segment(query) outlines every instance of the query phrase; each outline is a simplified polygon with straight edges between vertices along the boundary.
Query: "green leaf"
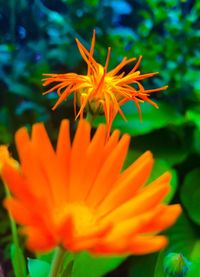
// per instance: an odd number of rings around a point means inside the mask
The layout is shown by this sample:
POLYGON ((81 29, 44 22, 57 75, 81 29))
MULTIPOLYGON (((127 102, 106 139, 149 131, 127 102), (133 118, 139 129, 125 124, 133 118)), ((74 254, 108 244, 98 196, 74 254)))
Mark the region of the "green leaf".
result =
POLYGON ((24 256, 21 248, 16 246, 15 244, 11 244, 11 261, 13 266, 14 272, 16 277, 26 277, 26 264, 24 256))
POLYGON ((177 112, 175 108, 167 103, 162 102, 158 104, 160 109, 157 109, 153 106, 148 103, 141 104, 142 116, 142 121, 140 121, 137 109, 133 103, 129 101, 129 102, 122 107, 125 116, 127 120, 126 122, 120 115, 117 115, 115 120, 114 120, 112 128, 115 129, 120 129, 124 133, 126 132, 130 134, 135 136, 137 135, 146 134, 152 131, 169 125, 169 124, 174 125, 179 125, 184 122, 183 117, 177 112))
POLYGON ((99 4, 99 0, 86 0, 87 5, 95 7, 96 6, 99 4))
POLYGON ((55 253, 55 248, 54 250, 47 252, 40 254, 42 253, 37 254, 36 257, 38 260, 41 260, 46 262, 50 264, 52 260, 55 253))
POLYGON ((19 83, 13 82, 12 84, 8 84, 10 85, 9 90, 10 93, 21 96, 34 101, 38 101, 36 100, 43 97, 38 93, 35 93, 35 91, 31 89, 28 85, 21 84, 19 83))
POLYGON ((8 127, 1 124, 0 125, 0 143, 5 143, 3 144, 11 143, 12 139, 12 136, 8 129, 8 127))
POLYGON ((114 269, 122 262, 125 260, 125 257, 95 257, 90 255, 89 253, 84 252, 79 254, 75 257, 73 269, 72 273, 72 277, 101 277, 105 274, 114 269))
POLYGON ((50 269, 50 264, 45 261, 37 259, 34 259, 28 258, 28 268, 30 275, 30 277, 47 277, 50 269))
POLYGON ((199 129, 195 129, 194 132, 194 143, 193 143, 195 151, 196 152, 199 154, 200 154, 200 127, 199 129))
POLYGON ((73 260, 71 260, 66 266, 63 271, 59 276, 62 277, 71 276, 71 275, 73 268, 73 263, 74 265, 73 260))
POLYGON ((157 277, 166 277, 164 270, 164 268, 163 264, 164 258, 166 254, 165 251, 161 251, 158 256, 157 261, 155 264, 155 268, 154 275, 152 276, 157 277))
POLYGON ((192 109, 194 110, 188 110, 187 114, 187 118, 191 121, 193 121, 200 130, 200 108, 198 107, 194 108, 192 109))
POLYGON ((133 158, 136 158, 149 149, 153 154, 155 158, 155 159, 159 159, 164 160, 171 166, 180 163, 185 160, 190 150, 190 144, 188 147, 188 143, 186 140, 175 133, 174 130, 162 129, 163 130, 158 130, 153 132, 153 133, 143 136, 134 137, 133 140, 133 158))
POLYGON ((189 258, 193 261, 199 261, 200 255, 200 239, 198 239, 195 243, 190 256, 192 256, 189 258))
POLYGON ((73 269, 74 261, 74 257, 76 257, 76 255, 74 253, 70 252, 66 252, 64 258, 64 259, 60 268, 60 272, 59 277, 62 277, 71 276, 72 271, 73 269))
MULTIPOLYGON (((198 95, 196 96, 199 96, 198 99, 200 97, 199 93, 200 93, 200 88, 199 75, 199 71, 197 70, 195 70, 191 68, 191 70, 189 70, 185 77, 185 81, 191 83, 193 88, 194 88, 194 92, 198 95)), ((196 59, 197 61, 197 58, 196 59)))
POLYGON ((188 173, 185 178, 184 181, 183 185, 181 189, 181 199, 190 217, 195 223, 200 224, 200 187, 199 183, 200 177, 200 168, 197 168, 188 173))
POLYGON ((185 277, 191 277, 200 276, 200 261, 195 261, 197 262, 193 262, 191 266, 189 271, 188 272, 187 276, 185 277))
POLYGON ((187 277, 200 276, 200 240, 198 240, 195 244, 193 248, 193 250, 191 254, 191 260, 193 261, 189 271, 187 277))
MULTIPOLYGON (((153 276, 155 265, 157 258, 158 254, 156 253, 151 254, 142 256, 134 256, 130 258, 130 265, 129 276, 132 277, 139 276, 137 277, 142 277, 153 276)), ((159 277, 161 277, 160 275, 159 277)))

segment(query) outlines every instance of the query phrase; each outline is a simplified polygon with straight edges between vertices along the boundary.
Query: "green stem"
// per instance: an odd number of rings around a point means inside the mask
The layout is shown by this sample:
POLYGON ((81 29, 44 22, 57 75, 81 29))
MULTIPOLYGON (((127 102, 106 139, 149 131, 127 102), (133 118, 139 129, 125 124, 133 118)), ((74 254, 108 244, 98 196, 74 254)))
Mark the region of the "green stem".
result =
POLYGON ((57 277, 62 263, 64 258, 65 252, 65 251, 62 247, 58 247, 55 252, 51 266, 49 275, 47 276, 50 277, 57 277))
MULTIPOLYGON (((17 272, 15 272, 16 276, 17 277, 27 276, 26 275, 26 273, 23 268, 23 264, 25 264, 25 262, 24 257, 23 257, 21 252, 20 251, 20 247, 18 235, 17 228, 15 221, 14 221, 10 212, 8 212, 10 221, 12 237, 14 245, 15 245, 16 254, 15 259, 17 259, 16 264, 18 265, 17 268, 17 272)), ((5 192, 7 197, 10 197, 11 195, 9 190, 5 182, 4 181, 5 192)))

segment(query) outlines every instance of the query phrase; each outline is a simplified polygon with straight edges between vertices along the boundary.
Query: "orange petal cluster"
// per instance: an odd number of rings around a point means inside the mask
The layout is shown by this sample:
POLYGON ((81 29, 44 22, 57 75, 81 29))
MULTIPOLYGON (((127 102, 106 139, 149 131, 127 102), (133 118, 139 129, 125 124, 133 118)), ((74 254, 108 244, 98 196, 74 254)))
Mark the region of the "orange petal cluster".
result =
POLYGON ((53 110, 71 94, 74 93, 74 106, 76 107, 77 100, 80 108, 75 117, 83 116, 83 111, 86 109, 94 114, 105 113, 106 121, 108 127, 108 131, 110 130, 112 122, 118 111, 125 120, 125 117, 120 107, 121 105, 130 100, 135 102, 136 106, 141 117, 140 103, 146 101, 158 108, 156 103, 149 99, 150 93, 165 90, 168 86, 147 90, 146 91, 140 81, 153 76, 159 72, 144 74, 140 74, 138 68, 142 57, 140 56, 138 60, 131 70, 126 74, 123 68, 137 59, 133 58, 129 59, 125 57, 123 59, 115 68, 108 72, 108 67, 110 56, 110 52, 111 48, 108 48, 108 52, 105 64, 104 66, 96 62, 93 56, 95 43, 95 30, 93 34, 90 51, 88 51, 78 39, 76 39, 77 45, 81 55, 88 66, 87 75, 80 75, 75 73, 57 74, 44 74, 45 78, 43 80, 43 86, 47 86, 53 84, 52 88, 46 91, 44 94, 57 91, 59 98, 53 108, 53 110))
POLYGON ((21 166, 17 168, 7 159, 2 159, 1 175, 13 195, 5 199, 4 204, 18 224, 22 225, 22 232, 26 235, 28 248, 33 251, 47 251, 59 245, 71 251, 80 251, 85 250, 92 253, 104 255, 132 254, 145 254, 159 250, 166 246, 167 240, 165 236, 156 234, 174 224, 181 211, 180 205, 176 204, 168 206, 162 202, 170 190, 170 174, 167 172, 148 185, 145 185, 151 172, 153 164, 153 158, 151 152, 147 151, 125 170, 121 171, 128 149, 130 137, 126 134, 120 138, 120 133, 116 129, 107 140, 107 130, 105 125, 99 125, 93 137, 90 136, 91 126, 86 120, 80 120, 72 144, 70 139, 69 120, 62 120, 55 151, 42 122, 33 125, 30 137, 26 128, 22 128, 17 131, 15 138, 21 166))

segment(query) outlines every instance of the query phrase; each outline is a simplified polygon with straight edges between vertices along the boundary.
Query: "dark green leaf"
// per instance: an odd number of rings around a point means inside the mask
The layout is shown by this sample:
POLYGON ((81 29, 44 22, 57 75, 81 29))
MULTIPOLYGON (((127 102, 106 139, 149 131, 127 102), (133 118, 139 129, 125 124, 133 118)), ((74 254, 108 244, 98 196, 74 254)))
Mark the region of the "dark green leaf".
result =
MULTIPOLYGON (((147 134, 154 130, 170 125, 179 125, 184 122, 184 118, 178 113, 174 107, 168 104, 163 102, 158 104, 160 109, 157 109, 148 103, 141 104, 142 116, 142 122, 139 118, 138 112, 133 102, 130 101, 123 106, 122 107, 123 111, 127 121, 126 121, 119 115, 117 115, 113 123, 112 129, 119 129, 123 133, 128 133, 133 136, 141 135, 143 134, 147 134)), ((103 119, 99 118, 95 122, 95 127, 103 119)))
POLYGON ((184 181, 183 185, 181 189, 181 199, 190 217, 195 223, 200 224, 200 187, 199 183, 200 177, 200 168, 197 168, 188 173, 185 178, 184 181))
POLYGON ((168 129, 161 129, 163 130, 154 131, 153 133, 143 136, 134 137, 132 140, 133 142, 133 159, 138 157, 143 153, 148 150, 150 150, 153 154, 156 159, 160 159, 165 161, 171 166, 180 163, 186 159, 190 150, 190 146, 185 137, 184 136, 184 140, 179 134, 176 134, 174 130, 170 132, 168 129))
POLYGON ((123 261, 125 260, 125 257, 96 257, 92 256, 88 253, 84 252, 85 253, 81 253, 75 257, 72 275, 72 277, 101 277, 105 274, 114 269, 123 261))
MULTIPOLYGON (((158 254, 157 253, 153 253, 155 254, 151 254, 142 256, 134 256, 130 258, 131 264, 130 270, 129 273, 129 277, 142 277, 153 276, 155 265, 157 258, 158 254)), ((160 275, 159 277, 161 277, 160 275)))

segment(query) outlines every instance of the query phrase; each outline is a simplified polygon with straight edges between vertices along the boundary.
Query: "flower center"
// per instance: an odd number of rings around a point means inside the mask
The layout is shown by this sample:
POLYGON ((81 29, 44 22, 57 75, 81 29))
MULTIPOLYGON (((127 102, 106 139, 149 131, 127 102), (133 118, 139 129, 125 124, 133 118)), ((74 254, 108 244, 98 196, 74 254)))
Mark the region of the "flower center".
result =
POLYGON ((66 205, 63 210, 62 214, 60 218, 61 221, 65 218, 69 216, 72 218, 74 231, 76 235, 77 236, 86 234, 92 230, 96 224, 96 218, 93 210, 92 210, 85 205, 81 203, 72 203, 67 205, 66 205))

